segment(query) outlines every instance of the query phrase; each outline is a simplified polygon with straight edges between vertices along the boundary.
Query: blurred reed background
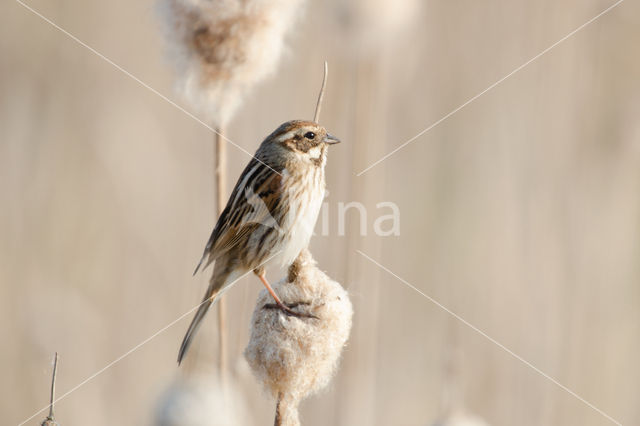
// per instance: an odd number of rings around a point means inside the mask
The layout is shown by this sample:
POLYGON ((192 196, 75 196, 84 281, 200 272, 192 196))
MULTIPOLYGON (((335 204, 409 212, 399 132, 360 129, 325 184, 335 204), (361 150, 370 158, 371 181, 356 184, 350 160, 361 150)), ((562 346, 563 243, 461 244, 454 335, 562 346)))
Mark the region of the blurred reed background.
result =
MULTIPOLYGON (((310 248, 324 270, 348 289, 354 306, 354 328, 330 390, 303 403, 301 417, 305 425, 430 425, 462 412, 490 425, 597 425, 613 423, 355 252, 359 249, 624 424, 640 424, 640 366, 640 160, 640 5, 628 0, 359 178, 358 172, 605 9, 614 1, 345 1, 309 1, 301 12, 277 72, 253 91, 227 128, 227 136, 250 152, 283 120, 312 117, 324 59, 330 62, 330 76, 321 122, 345 142, 331 150, 327 168, 329 236, 316 235, 310 248), (401 236, 376 237, 372 222, 387 211, 375 208, 382 201, 394 201, 401 210, 401 236), (367 236, 360 236, 356 210, 350 210, 346 236, 338 236, 338 202, 362 201, 367 209, 367 236)), ((213 225, 214 207, 211 132, 14 1, 0 5, 0 158, 2 206, 0 213, 0 328, 5 346, 0 353, 0 409, 3 424, 17 424, 47 404, 53 351, 60 352, 57 387, 61 395, 199 303, 208 275, 190 276, 213 225)), ((153 424, 162 396, 181 373, 174 360, 189 318, 185 318, 56 404, 56 418, 62 425, 153 424)), ((28 4, 163 94, 173 98, 171 68, 167 65, 153 2, 32 1, 28 4)), ((273 406, 249 372, 242 355, 259 281, 249 276, 228 292, 229 362, 250 424, 272 424, 273 406)), ((217 339, 215 317, 209 317, 196 342, 198 355, 215 363, 217 339)), ((229 145, 228 184, 232 185, 250 157, 229 145)), ((269 271, 272 280, 285 272, 269 271)))

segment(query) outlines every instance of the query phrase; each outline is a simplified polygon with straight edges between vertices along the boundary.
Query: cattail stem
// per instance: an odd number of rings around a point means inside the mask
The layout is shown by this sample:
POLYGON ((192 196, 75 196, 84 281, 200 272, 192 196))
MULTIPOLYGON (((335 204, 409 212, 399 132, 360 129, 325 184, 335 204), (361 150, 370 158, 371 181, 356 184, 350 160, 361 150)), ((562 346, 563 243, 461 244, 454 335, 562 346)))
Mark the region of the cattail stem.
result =
MULTIPOLYGON (((220 216, 225 205, 226 197, 227 164, 226 157, 226 150, 227 146, 226 141, 223 136, 223 130, 220 126, 216 128, 215 141, 215 153, 214 164, 215 169, 216 203, 217 216, 220 216)), ((218 317, 219 339, 219 367, 221 377, 224 377, 227 365, 226 350, 227 345, 226 322, 226 300, 222 295, 218 302, 218 317)))
POLYGON ((226 197, 226 180, 227 174, 226 151, 226 141, 223 135, 223 131, 222 127, 217 127, 215 137, 215 167, 216 187, 217 213, 221 214, 225 205, 226 197))
POLYGON ((282 402, 283 394, 284 393, 280 392, 277 399, 276 410, 274 422, 274 426, 282 426, 282 422, 283 416, 281 411, 283 406, 282 402))
POLYGON ((328 74, 328 64, 326 60, 324 63, 324 72, 323 79, 320 91, 318 97, 313 121, 317 123, 319 119, 322 105, 328 74))

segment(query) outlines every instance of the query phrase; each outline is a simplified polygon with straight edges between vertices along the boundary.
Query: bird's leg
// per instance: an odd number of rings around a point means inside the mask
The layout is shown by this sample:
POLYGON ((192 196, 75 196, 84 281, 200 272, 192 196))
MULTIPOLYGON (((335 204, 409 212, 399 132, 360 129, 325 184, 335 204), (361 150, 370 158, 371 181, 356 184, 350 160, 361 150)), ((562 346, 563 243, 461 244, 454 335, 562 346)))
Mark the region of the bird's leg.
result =
POLYGON ((286 315, 290 316, 312 318, 318 318, 312 314, 297 312, 292 310, 292 308, 304 303, 294 303, 290 307, 284 304, 277 295, 266 279, 264 271, 262 274, 258 275, 259 278, 267 290, 273 298, 276 304, 268 304, 263 307, 270 309, 275 308, 282 310, 286 315))

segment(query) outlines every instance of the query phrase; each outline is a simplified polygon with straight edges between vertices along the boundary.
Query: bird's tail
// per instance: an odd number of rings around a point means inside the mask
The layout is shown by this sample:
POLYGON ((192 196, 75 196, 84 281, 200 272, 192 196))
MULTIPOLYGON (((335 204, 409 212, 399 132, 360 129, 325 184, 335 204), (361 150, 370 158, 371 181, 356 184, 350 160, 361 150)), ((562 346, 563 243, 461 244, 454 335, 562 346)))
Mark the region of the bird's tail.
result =
POLYGON ((193 339, 210 307, 215 301, 219 292, 220 288, 216 288, 212 278, 212 281, 189 327, 183 339, 179 352, 177 361, 179 365, 187 353, 193 339))

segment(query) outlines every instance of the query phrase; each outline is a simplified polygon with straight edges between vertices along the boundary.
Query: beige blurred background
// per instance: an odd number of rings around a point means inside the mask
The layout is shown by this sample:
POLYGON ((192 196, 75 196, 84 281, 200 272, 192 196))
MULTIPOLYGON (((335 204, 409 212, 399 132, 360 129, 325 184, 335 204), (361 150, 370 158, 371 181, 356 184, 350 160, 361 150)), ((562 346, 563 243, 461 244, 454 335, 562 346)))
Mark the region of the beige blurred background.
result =
MULTIPOLYGON (((640 119, 640 5, 627 0, 360 177, 357 173, 610 6, 614 1, 445 1, 354 2, 311 1, 296 25, 278 72, 252 92, 231 125, 227 136, 250 152, 282 121, 312 116, 324 58, 330 62, 330 75, 322 123, 345 142, 331 151, 327 169, 330 235, 314 237, 311 248, 322 268, 349 290, 355 310, 353 333, 331 388, 301 405, 304 425, 430 425, 456 411, 490 425, 605 425, 614 423, 355 251, 369 256, 622 424, 640 424, 640 119), (401 210, 401 236, 376 237, 372 223, 381 213, 375 203, 392 200, 401 210), (350 212, 346 236, 337 235, 338 202, 360 201, 367 206, 367 236, 360 236, 357 214, 350 212)), ((208 274, 190 277, 215 220, 212 179, 212 132, 14 1, 0 5, 0 195, 0 326, 3 348, 0 352, 0 423, 17 424, 47 405, 52 353, 60 352, 58 395, 62 395, 182 315, 199 302, 208 274)), ((167 390, 192 370, 179 371, 174 359, 190 316, 179 321, 60 401, 56 411, 60 425, 152 425, 167 390)), ((28 4, 172 100, 172 70, 165 60, 153 2, 33 1, 28 4)), ((229 291, 229 360, 252 425, 272 424, 274 402, 267 398, 242 361, 251 311, 261 284, 249 276, 229 291)), ((198 337, 195 359, 216 365, 217 336, 213 314, 198 337)), ((249 156, 229 146, 229 184, 234 183, 249 156)), ((40 424, 44 411, 26 424, 40 424)))

